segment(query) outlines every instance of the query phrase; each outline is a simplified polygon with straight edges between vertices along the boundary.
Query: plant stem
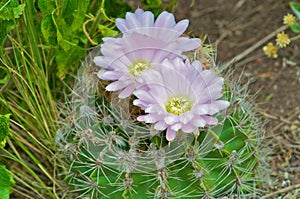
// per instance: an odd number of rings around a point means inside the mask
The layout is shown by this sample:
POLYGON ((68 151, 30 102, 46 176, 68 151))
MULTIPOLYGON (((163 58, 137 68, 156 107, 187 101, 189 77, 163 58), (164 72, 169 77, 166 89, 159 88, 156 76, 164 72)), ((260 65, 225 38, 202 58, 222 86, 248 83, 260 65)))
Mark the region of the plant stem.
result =
POLYGON ((300 39, 300 34, 298 35, 291 38, 290 37, 290 41, 294 41, 298 39, 300 39))
POLYGON ((34 55, 33 59, 37 64, 38 65, 41 67, 43 66, 42 61, 42 60, 38 47, 38 43, 37 38, 39 38, 37 34, 40 31, 35 30, 35 28, 33 20, 34 19, 33 15, 32 11, 33 13, 34 2, 31 0, 27 1, 26 2, 26 6, 23 14, 24 26, 26 32, 25 36, 26 34, 28 37, 28 39, 31 45, 30 46, 30 50, 32 51, 32 55, 34 55))
POLYGON ((102 9, 98 10, 95 20, 92 21, 94 21, 91 28, 90 33, 90 35, 94 35, 94 34, 101 19, 101 14, 102 14, 101 10, 102 9))
POLYGON ((290 192, 291 190, 295 190, 299 188, 300 188, 300 183, 296 184, 295 184, 285 188, 277 190, 277 191, 267 194, 261 197, 260 199, 265 199, 272 198, 277 195, 284 193, 290 192))

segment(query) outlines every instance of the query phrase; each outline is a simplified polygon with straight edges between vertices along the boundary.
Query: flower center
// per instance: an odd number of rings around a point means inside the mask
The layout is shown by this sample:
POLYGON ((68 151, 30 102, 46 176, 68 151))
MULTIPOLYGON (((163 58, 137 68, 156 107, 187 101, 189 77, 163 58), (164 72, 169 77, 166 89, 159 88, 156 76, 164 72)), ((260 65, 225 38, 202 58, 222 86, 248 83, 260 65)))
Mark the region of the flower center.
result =
POLYGON ((191 110, 192 108, 192 102, 186 97, 171 97, 167 102, 165 107, 167 112, 173 114, 177 115, 181 115, 181 114, 191 110))
POLYGON ((143 71, 148 69, 151 68, 151 65, 145 62, 141 61, 139 62, 135 62, 137 63, 133 64, 129 70, 129 71, 133 76, 138 77, 140 76, 143 71))

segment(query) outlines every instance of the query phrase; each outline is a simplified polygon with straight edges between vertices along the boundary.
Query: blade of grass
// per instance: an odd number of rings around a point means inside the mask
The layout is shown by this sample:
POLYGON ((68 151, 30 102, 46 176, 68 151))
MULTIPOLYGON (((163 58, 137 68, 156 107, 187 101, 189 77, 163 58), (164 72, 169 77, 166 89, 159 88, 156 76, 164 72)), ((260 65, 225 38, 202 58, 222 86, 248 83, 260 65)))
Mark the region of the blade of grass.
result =
POLYGON ((24 192, 23 197, 31 196, 33 198, 59 198, 55 191, 62 188, 56 177, 57 167, 57 161, 54 157, 55 151, 54 139, 57 128, 56 121, 59 115, 56 104, 53 99, 51 89, 48 83, 49 76, 48 72, 53 57, 47 57, 46 47, 39 44, 38 35, 40 31, 34 23, 33 8, 35 2, 27 0, 25 10, 23 16, 15 23, 16 27, 8 36, 7 42, 12 46, 0 49, 1 53, 0 62, 11 74, 11 83, 5 89, 1 90, 0 99, 0 109, 12 114, 11 131, 10 139, 7 143, 7 148, 0 153, 0 157, 5 158, 5 162, 12 159, 11 170, 17 182, 15 190, 20 193, 24 192))
MULTIPOLYGON (((53 193, 51 193, 51 189, 50 191, 47 186, 39 176, 39 175, 34 172, 26 163, 24 160, 20 159, 19 159, 14 155, 10 152, 5 149, 3 149, 3 152, 8 155, 0 155, 3 157, 13 160, 13 161, 18 163, 27 170, 34 179, 43 187, 40 188, 44 188, 48 193, 48 195, 52 195, 53 197, 53 193)), ((12 143, 8 138, 7 142, 11 147, 12 143)), ((17 154, 19 155, 16 156, 21 156, 18 153, 17 151, 13 151, 17 154)), ((35 189, 31 189, 36 192, 38 191, 35 189)), ((28 150, 25 151, 28 152, 28 150)), ((32 154, 31 157, 32 159, 32 154)))

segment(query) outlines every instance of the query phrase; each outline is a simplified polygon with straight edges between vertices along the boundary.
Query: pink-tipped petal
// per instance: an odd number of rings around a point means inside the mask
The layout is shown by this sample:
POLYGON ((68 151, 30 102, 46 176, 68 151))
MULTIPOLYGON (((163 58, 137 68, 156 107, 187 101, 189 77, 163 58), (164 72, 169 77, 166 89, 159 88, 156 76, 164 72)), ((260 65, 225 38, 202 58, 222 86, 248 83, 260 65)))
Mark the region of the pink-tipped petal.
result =
POLYGON ((149 103, 147 104, 152 104, 150 103, 155 101, 154 100, 152 96, 146 91, 142 89, 138 89, 134 91, 133 94, 138 98, 142 98, 144 102, 149 103))
POLYGON ((209 116, 202 116, 202 117, 205 121, 207 124, 211 125, 215 125, 219 122, 218 121, 216 118, 209 116))
POLYGON ((112 71, 102 70, 98 72, 98 76, 100 79, 107 80, 115 80, 119 79, 122 75, 122 73, 114 71, 112 71))
POLYGON ((135 14, 139 17, 137 18, 141 17, 144 12, 144 10, 140 8, 138 8, 135 10, 135 14))
POLYGON ((181 49, 183 51, 188 51, 199 48, 201 45, 201 40, 197 38, 193 38, 191 39, 187 37, 182 37, 178 39, 178 45, 181 49))
POLYGON ((168 126, 163 120, 158 121, 154 126, 154 129, 158 130, 162 130, 161 131, 166 129, 168 126))
POLYGON ((168 128, 166 134, 166 139, 169 141, 173 141, 175 139, 176 135, 176 131, 175 131, 170 128, 168 128))
POLYGON ((135 88, 133 85, 131 85, 127 87, 119 94, 119 96, 117 97, 122 98, 126 98, 130 96, 133 92, 135 88))
POLYGON ((186 19, 184 20, 179 21, 174 27, 173 30, 177 31, 179 35, 183 34, 186 30, 189 24, 189 20, 186 19))
POLYGON ((135 14, 131 13, 128 12, 126 15, 126 19, 127 25, 129 29, 138 29, 136 28, 140 27, 140 23, 136 18, 135 14))
POLYGON ((142 18, 142 25, 143 23, 145 27, 152 27, 154 23, 154 17, 153 13, 152 13, 148 11, 147 11, 143 13, 142 18))
POLYGON ((174 15, 169 13, 165 11, 161 13, 156 20, 155 25, 157 27, 164 28, 168 28, 172 27, 176 24, 175 20, 174 15))
POLYGON ((126 21, 124 19, 118 18, 116 20, 116 25, 119 30, 123 33, 127 32, 128 30, 127 26, 126 25, 126 21))
POLYGON ((175 123, 177 124, 173 124, 171 127, 171 129, 177 132, 177 131, 181 129, 183 125, 181 124, 183 123, 175 123))
POLYGON ((179 117, 176 115, 170 114, 164 118, 164 120, 168 125, 172 125, 177 122, 179 121, 179 117))
POLYGON ((107 66, 107 62, 105 58, 106 57, 101 56, 97 56, 95 57, 94 58, 94 63, 99 66, 103 68, 106 68, 107 66))
POLYGON ((192 133, 195 129, 195 127, 191 124, 187 124, 183 126, 182 127, 182 131, 186 133, 192 133))
POLYGON ((119 81, 114 81, 116 82, 113 82, 107 86, 106 85, 106 90, 109 91, 116 91, 124 88, 126 85, 123 84, 123 83, 119 81))

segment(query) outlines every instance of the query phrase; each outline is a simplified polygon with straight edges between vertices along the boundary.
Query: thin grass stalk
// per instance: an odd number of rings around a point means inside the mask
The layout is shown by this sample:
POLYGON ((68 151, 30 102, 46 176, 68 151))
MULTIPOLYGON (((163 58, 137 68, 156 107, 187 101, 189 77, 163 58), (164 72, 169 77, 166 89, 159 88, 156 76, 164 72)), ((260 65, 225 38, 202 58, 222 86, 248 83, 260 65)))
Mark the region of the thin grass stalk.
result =
MULTIPOLYGON (((38 189, 42 189, 41 188, 47 191, 49 195, 53 195, 53 193, 49 190, 47 186, 44 182, 39 176, 39 175, 34 172, 28 165, 28 163, 23 160, 18 158, 13 154, 7 150, 5 149, 3 149, 3 152, 8 155, 0 155, 3 157, 13 160, 15 162, 19 163, 23 168, 27 170, 30 175, 31 176, 36 180, 41 187, 38 189)), ((9 139, 8 142, 9 146, 13 145, 13 144, 9 139)), ((19 156, 20 156, 18 151, 16 150, 14 150, 14 153, 19 155, 16 156, 19 156)), ((36 188, 33 188, 32 191, 37 192, 36 188)), ((15 174, 19 172, 20 171, 17 171, 12 173, 16 173, 15 174)), ((34 182, 33 180, 33 182, 31 181, 33 184, 34 182)), ((24 179, 26 179, 25 177, 24 179)))
POLYGON ((12 114, 11 127, 11 135, 7 142, 7 148, 0 153, 0 156, 11 165, 11 170, 17 183, 15 187, 16 192, 21 193, 25 197, 29 196, 32 198, 59 198, 55 191, 62 188, 56 178, 57 162, 54 158, 54 138, 57 127, 56 121, 58 117, 58 111, 52 95, 48 80, 54 78, 48 72, 52 58, 46 56, 48 49, 39 44, 37 26, 34 26, 33 9, 33 1, 28 0, 23 15, 18 24, 8 37, 8 41, 13 47, 1 50, 3 55, 0 59, 0 63, 9 71, 11 83, 5 90, 1 91, 0 98, 1 109, 12 114))

